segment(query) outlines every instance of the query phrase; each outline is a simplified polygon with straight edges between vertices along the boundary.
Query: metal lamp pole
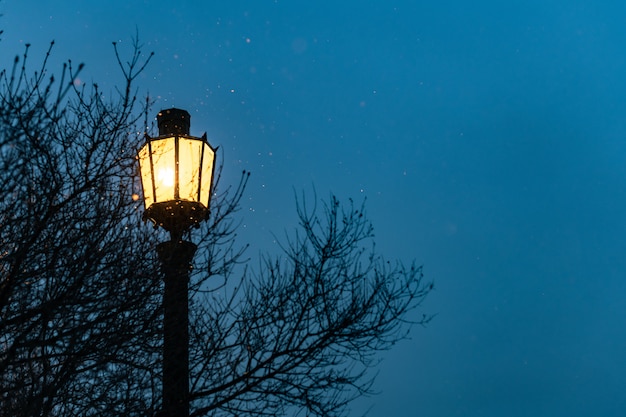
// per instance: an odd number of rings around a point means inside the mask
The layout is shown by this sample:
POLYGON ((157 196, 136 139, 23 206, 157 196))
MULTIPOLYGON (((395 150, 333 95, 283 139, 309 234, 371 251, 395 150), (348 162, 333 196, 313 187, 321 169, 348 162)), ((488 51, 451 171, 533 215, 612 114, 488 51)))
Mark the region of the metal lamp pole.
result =
POLYGON ((164 276, 164 294, 163 301, 164 313, 163 378, 163 409, 168 417, 189 417, 189 349, 188 286, 190 265, 196 250, 196 245, 187 241, 177 241, 173 239, 158 245, 157 250, 164 276))

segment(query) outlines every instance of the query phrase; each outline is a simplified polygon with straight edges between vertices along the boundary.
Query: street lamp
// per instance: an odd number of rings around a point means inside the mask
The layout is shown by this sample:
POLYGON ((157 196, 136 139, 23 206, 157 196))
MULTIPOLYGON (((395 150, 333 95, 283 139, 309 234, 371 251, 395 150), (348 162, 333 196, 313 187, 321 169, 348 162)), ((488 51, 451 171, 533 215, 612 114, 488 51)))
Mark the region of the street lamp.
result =
POLYGON ((189 346, 188 323, 188 286, 190 265, 196 250, 196 245, 182 239, 183 233, 208 217, 215 158, 215 150, 207 143, 206 132, 201 138, 189 136, 190 114, 184 110, 173 108, 159 112, 157 116, 159 136, 154 139, 146 135, 146 144, 139 150, 138 155, 145 208, 143 218, 170 232, 170 241, 160 243, 157 248, 165 283, 163 303, 164 309, 163 388, 163 416, 174 417, 185 417, 189 415, 189 346))

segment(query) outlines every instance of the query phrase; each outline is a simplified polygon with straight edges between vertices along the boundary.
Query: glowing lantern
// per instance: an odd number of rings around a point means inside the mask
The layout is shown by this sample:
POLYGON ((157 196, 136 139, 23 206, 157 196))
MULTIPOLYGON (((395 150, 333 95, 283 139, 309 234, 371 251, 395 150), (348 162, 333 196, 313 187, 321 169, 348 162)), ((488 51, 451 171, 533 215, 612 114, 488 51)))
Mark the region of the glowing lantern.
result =
POLYGON ((215 150, 207 143, 206 132, 201 138, 190 136, 190 114, 184 110, 172 108, 160 112, 157 116, 159 136, 154 139, 146 135, 146 144, 140 149, 138 154, 145 207, 144 218, 178 236, 187 229, 205 219, 208 215, 210 199, 212 191, 212 179, 214 170, 215 150))

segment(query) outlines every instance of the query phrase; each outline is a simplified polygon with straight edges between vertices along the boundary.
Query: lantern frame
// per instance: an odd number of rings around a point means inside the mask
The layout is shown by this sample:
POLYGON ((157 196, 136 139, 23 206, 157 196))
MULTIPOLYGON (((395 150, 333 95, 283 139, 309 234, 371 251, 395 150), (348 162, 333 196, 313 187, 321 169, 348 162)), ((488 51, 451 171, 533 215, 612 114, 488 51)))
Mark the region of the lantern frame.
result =
POLYGON ((214 178, 216 150, 208 142, 206 133, 201 137, 189 136, 189 112, 177 109, 161 111, 158 116, 160 133, 158 137, 145 136, 146 142, 138 151, 142 191, 145 208, 142 218, 168 231, 174 236, 178 237, 192 226, 199 226, 200 222, 208 218, 214 178), (157 178, 158 169, 167 171, 167 181, 163 178, 157 178), (181 187, 181 170, 189 184, 181 187), (181 144, 188 144, 191 150, 181 151, 181 144), (186 189, 181 198, 181 188, 186 189), (157 155, 158 150, 164 151, 157 155))

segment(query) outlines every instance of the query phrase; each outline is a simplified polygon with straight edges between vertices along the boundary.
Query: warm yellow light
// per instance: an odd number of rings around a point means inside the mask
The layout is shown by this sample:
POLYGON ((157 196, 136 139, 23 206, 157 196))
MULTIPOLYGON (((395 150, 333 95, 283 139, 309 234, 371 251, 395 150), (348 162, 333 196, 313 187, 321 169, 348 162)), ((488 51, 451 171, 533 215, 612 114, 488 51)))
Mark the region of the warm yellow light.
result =
POLYGON ((139 152, 139 157, 146 209, 153 203, 174 200, 194 201, 206 205, 210 198, 215 151, 204 141, 195 138, 175 137, 151 140, 150 147, 147 143, 139 152), (176 175, 176 155, 178 155, 178 179, 176 175), (178 151, 175 150, 178 144, 178 151), (152 154, 150 158, 150 149, 152 154))
POLYGON ((195 140, 184 138, 179 138, 179 197, 183 200, 198 201, 198 188, 199 180, 198 174, 200 167, 201 153, 203 142, 199 140, 195 140))
POLYGON ((139 157, 145 204, 147 209, 152 203, 167 201, 175 199, 175 187, 176 183, 175 172, 175 137, 169 137, 163 139, 153 140, 139 151, 139 157))
POLYGON ((150 146, 147 144, 140 149, 138 155, 140 166, 140 170, 143 193, 144 201, 146 209, 155 202, 152 184, 152 167, 150 161, 150 154, 149 156, 150 146))
POLYGON ((155 172, 155 186, 156 192, 155 201, 160 202, 174 200, 175 198, 175 158, 175 137, 169 137, 162 139, 151 141, 152 153, 152 161, 155 172))
POLYGON ((201 178, 200 189, 200 193, 199 200, 205 204, 207 204, 210 199, 210 196, 215 157, 215 152, 207 143, 203 143, 204 153, 203 162, 200 173, 201 178))
POLYGON ((157 182, 161 184, 164 187, 174 187, 175 183, 175 171, 171 168, 165 167, 157 171, 157 182))

